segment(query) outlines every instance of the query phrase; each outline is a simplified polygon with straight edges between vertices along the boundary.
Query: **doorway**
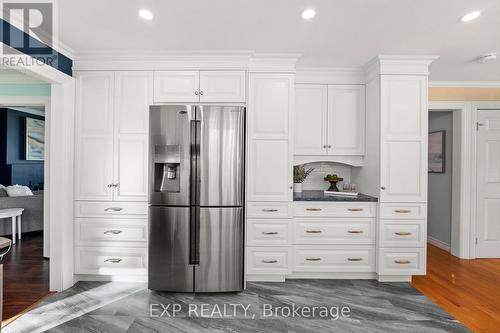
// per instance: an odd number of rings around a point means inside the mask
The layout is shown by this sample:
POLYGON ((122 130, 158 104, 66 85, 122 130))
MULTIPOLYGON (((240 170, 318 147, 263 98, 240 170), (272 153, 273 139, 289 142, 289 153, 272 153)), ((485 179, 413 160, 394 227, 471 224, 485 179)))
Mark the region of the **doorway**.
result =
POLYGON ((428 242, 450 253, 452 240, 453 196, 453 114, 452 111, 429 112, 429 164, 428 187, 428 242))

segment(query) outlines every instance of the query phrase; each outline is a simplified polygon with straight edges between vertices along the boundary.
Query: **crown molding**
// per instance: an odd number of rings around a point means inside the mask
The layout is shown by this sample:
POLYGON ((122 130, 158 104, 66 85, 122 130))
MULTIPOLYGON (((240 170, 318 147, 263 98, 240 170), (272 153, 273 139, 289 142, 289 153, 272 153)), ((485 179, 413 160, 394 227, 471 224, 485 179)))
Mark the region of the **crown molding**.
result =
POLYGON ((343 68, 327 67, 323 68, 317 67, 298 67, 296 70, 296 83, 309 84, 365 84, 365 74, 363 68, 343 68))
POLYGON ((145 52, 139 53, 135 52, 103 53, 89 52, 76 54, 73 64, 73 71, 94 70, 239 70, 262 71, 287 71, 285 72, 295 71, 295 65, 300 55, 292 54, 257 54, 252 51, 229 51, 225 52, 213 51, 191 51, 189 52, 145 52))
POLYGON ((439 87, 460 88, 500 88, 500 81, 429 81, 429 87, 439 87))
POLYGON ((429 65, 434 61, 440 57, 438 56, 405 56, 383 55, 379 55, 366 64, 364 68, 366 75, 366 82, 370 81, 377 76, 382 75, 429 75, 429 65))

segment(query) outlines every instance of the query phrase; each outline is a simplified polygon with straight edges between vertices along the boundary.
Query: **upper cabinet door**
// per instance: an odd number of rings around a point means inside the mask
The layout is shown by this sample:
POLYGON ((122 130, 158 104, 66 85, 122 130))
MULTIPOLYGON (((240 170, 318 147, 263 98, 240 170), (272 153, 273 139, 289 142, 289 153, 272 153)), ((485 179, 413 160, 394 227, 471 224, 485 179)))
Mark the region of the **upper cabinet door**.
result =
POLYGON ((364 155, 365 145, 365 87, 361 85, 330 85, 328 88, 328 155, 364 155))
POLYGON ((116 72, 115 77, 115 130, 118 135, 125 134, 147 134, 149 125, 148 119, 149 115, 149 106, 153 104, 153 72, 131 71, 116 72))
POLYGON ((245 103, 245 80, 246 76, 244 71, 202 71, 200 74, 200 102, 236 102, 245 103))
POLYGON ((153 102, 153 72, 130 72, 116 72, 115 77, 115 106, 114 165, 114 182, 116 190, 114 192, 114 200, 121 201, 147 201, 148 191, 147 170, 148 163, 147 158, 148 149, 149 107, 153 102))
POLYGON ((327 85, 299 84, 296 85, 295 96, 296 101, 295 105, 294 130, 294 155, 326 155, 327 151, 327 85))
POLYGON ((425 202, 427 197, 427 119, 428 115, 427 108, 427 76, 413 76, 383 75, 381 79, 381 187, 380 202, 425 202))
POLYGON ((280 139, 289 140, 290 130, 291 114, 293 114, 294 94, 294 76, 287 74, 250 74, 250 81, 248 106, 249 110, 248 114, 249 122, 248 126, 249 130, 249 137, 252 139, 280 139))
POLYGON ((381 79, 381 135, 382 140, 399 140, 421 138, 427 135, 427 76, 419 76, 383 75, 381 79))
POLYGON ((75 200, 111 200, 113 193, 111 186, 113 179, 113 107, 114 85, 114 72, 80 72, 76 74, 76 82, 75 153, 75 200))
POLYGON ((156 71, 154 74, 154 103, 180 102, 199 102, 199 71, 156 71))

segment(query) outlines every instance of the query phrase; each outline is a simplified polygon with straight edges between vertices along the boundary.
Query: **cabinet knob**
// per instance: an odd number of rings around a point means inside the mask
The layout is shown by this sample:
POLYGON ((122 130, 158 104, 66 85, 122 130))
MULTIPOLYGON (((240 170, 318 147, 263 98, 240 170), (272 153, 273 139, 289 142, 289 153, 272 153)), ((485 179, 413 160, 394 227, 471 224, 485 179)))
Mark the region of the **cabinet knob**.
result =
POLYGON ((202 95, 203 97, 204 93, 203 91, 202 91, 200 91, 200 95, 202 95))
POLYGON ((387 188, 385 186, 381 186, 381 189, 384 190, 387 188))
POLYGON ((293 189, 293 186, 290 186, 289 189, 293 189))
POLYGON ((194 91, 194 93, 197 97, 199 94, 199 92, 198 91, 194 91))
POLYGON ((107 187, 109 188, 111 188, 115 185, 113 184, 108 184, 107 187))
POLYGON ((323 148, 328 148, 330 146, 326 145, 323 145, 323 148))
POLYGON ((328 145, 327 148, 332 148, 332 146, 330 145, 328 145))

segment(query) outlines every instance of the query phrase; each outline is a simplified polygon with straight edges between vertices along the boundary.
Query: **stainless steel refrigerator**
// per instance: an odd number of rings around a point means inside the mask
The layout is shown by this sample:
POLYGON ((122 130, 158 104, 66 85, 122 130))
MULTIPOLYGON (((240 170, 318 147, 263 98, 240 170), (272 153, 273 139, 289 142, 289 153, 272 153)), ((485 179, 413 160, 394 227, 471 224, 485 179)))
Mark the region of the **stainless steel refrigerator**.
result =
POLYGON ((177 106, 153 106, 150 111, 149 232, 149 289, 180 292, 220 292, 239 291, 243 289, 244 215, 244 150, 245 108, 230 106, 204 106, 181 105, 177 106))

